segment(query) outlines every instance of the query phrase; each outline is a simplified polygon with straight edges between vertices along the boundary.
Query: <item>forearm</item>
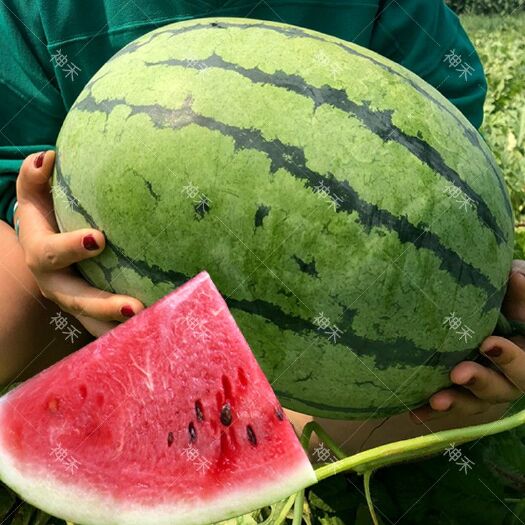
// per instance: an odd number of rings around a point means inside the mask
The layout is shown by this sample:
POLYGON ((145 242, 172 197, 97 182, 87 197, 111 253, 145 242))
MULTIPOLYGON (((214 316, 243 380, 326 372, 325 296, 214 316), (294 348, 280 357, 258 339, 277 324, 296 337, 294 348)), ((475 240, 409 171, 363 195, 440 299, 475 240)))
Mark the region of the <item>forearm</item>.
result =
MULTIPOLYGON (((0 386, 4 386, 13 381, 21 381, 40 371, 91 340, 89 334, 83 333, 73 342, 69 341, 59 332, 55 330, 50 320, 56 313, 58 307, 43 297, 31 273, 25 264, 24 255, 13 229, 7 223, 0 221, 0 291, 0 310, 4 313, 0 318, 0 386)), ((72 318, 68 318, 70 322, 77 322, 72 318)))
MULTIPOLYGON (((416 424, 410 417, 408 412, 385 418, 364 421, 352 420, 337 420, 314 417, 286 409, 286 414, 292 423, 296 432, 300 436, 305 425, 311 421, 317 422, 344 453, 349 455, 385 444, 450 429, 486 423, 500 418, 507 412, 508 404, 491 405, 484 413, 467 416, 456 414, 452 417, 438 419, 422 424, 416 424)), ((314 433, 310 439, 308 452, 312 461, 319 463, 324 455, 329 455, 322 450, 325 448, 329 449, 328 445, 314 433)), ((333 460, 334 456, 330 454, 328 461, 333 460)))

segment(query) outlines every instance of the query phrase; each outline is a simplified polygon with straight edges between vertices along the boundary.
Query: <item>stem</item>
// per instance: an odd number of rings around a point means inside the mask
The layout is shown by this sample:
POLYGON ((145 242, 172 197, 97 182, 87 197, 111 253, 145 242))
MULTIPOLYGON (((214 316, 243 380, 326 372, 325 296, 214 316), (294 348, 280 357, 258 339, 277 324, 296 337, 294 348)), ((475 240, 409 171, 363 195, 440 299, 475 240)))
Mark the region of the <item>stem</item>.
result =
POLYGON ((372 499, 370 489, 370 482, 373 471, 369 470, 364 473, 364 483, 365 495, 369 510, 374 525, 379 525, 379 521, 377 517, 372 499))
POLYGON ((347 456, 317 422, 311 421, 304 426, 302 434, 300 440, 301 444, 305 450, 308 450, 309 441, 313 432, 315 432, 320 439, 326 444, 338 459, 342 459, 347 457, 347 456))
MULTIPOLYGON (((291 508, 295 500, 296 495, 291 495, 286 501, 280 512, 273 520, 271 515, 269 519, 273 521, 269 522, 268 520, 268 525, 282 525, 285 521, 289 511, 291 508)), ((263 523, 266 524, 267 520, 263 523)))
POLYGON ((303 515, 304 497, 305 493, 303 488, 303 490, 299 491, 296 495, 294 506, 294 513, 292 525, 301 525, 303 520, 303 515))
MULTIPOLYGON (((321 440, 326 444, 338 459, 342 459, 346 457, 346 454, 337 446, 333 440, 316 421, 310 421, 303 427, 303 431, 300 438, 300 442, 304 450, 308 453, 309 444, 312 434, 314 431, 321 440)), ((303 512, 305 491, 303 489, 296 494, 294 508, 294 515, 292 525, 301 525, 303 520, 303 512)))
POLYGON ((496 434, 525 424, 525 409, 515 414, 500 420, 484 424, 457 429, 442 431, 428 435, 409 439, 380 446, 345 458, 331 464, 322 466, 316 469, 318 482, 333 475, 352 470, 359 473, 365 473, 370 470, 374 470, 381 467, 434 454, 443 450, 452 444, 456 445, 482 438, 486 436, 496 434))

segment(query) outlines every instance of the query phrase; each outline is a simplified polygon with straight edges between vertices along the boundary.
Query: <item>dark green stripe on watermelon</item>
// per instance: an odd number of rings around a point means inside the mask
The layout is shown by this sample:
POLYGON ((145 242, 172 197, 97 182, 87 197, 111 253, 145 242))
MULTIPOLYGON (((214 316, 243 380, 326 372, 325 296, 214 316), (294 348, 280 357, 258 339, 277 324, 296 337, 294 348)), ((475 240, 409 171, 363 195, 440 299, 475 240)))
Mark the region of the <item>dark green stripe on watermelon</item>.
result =
MULTIPOLYGON (((374 418, 378 412, 383 417, 399 414, 408 410, 416 408, 425 404, 429 400, 425 398, 416 402, 400 403, 396 405, 389 404, 384 406, 355 407, 343 406, 336 408, 337 412, 350 415, 358 414, 362 414, 363 418, 374 418)), ((286 404, 286 400, 305 406, 301 409, 308 413, 306 408, 313 409, 317 412, 328 412, 334 410, 334 406, 314 401, 310 399, 306 400, 295 396, 284 390, 274 389, 276 394, 282 403, 286 404)), ((365 382, 371 386, 370 382, 365 382)), ((390 397, 394 397, 393 392, 390 397)), ((399 395, 395 396, 399 399, 399 395)))
MULTIPOLYGON (((396 365, 407 366, 413 365, 442 366, 448 368, 452 366, 465 356, 465 350, 431 353, 427 350, 419 348, 410 339, 400 338, 394 341, 378 341, 357 335, 351 330, 354 315, 358 312, 344 307, 343 315, 338 324, 343 331, 338 343, 348 347, 358 356, 373 356, 378 369, 386 369, 396 365)), ((288 330, 298 333, 302 333, 321 338, 326 338, 313 322, 286 313, 279 306, 263 300, 239 300, 232 297, 226 297, 226 302, 230 308, 262 317, 283 330, 288 330)), ((191 278, 187 275, 173 270, 166 270, 137 259, 130 259, 120 247, 114 244, 111 240, 107 238, 106 247, 112 250, 117 258, 120 266, 129 267, 142 276, 146 277, 156 284, 161 283, 168 283, 174 287, 179 286, 191 278)), ((61 171, 60 153, 57 149, 55 181, 67 197, 72 209, 83 216, 89 226, 96 227, 96 223, 88 212, 78 202, 72 193, 61 171)))
POLYGON ((216 29, 235 28, 244 30, 261 29, 276 32, 294 38, 304 38, 311 39, 336 46, 348 53, 368 61, 391 74, 402 79, 424 97, 429 100, 453 118, 469 142, 481 151, 486 161, 490 165, 501 192, 505 197, 505 206, 508 217, 513 217, 512 209, 506 195, 506 187, 501 175, 489 154, 486 145, 482 143, 479 135, 472 126, 465 124, 466 120, 460 118, 428 90, 400 71, 389 66, 386 62, 378 60, 371 56, 361 52, 355 47, 351 47, 343 43, 326 38, 320 33, 306 31, 298 27, 277 25, 263 21, 251 23, 226 21, 222 20, 213 22, 208 21, 178 28, 172 28, 156 32, 144 42, 134 42, 125 47, 115 55, 111 60, 123 55, 134 52, 150 42, 151 38, 157 38, 164 34, 179 35, 194 31, 216 29))
POLYGON ((485 202, 470 186, 461 179, 456 171, 448 166, 439 152, 433 147, 418 137, 409 135, 392 123, 393 110, 385 111, 374 111, 365 103, 359 104, 349 99, 345 91, 326 85, 319 88, 308 83, 301 76, 280 71, 273 73, 267 73, 258 68, 249 69, 227 61, 215 54, 210 57, 199 61, 172 59, 156 62, 146 62, 147 66, 166 65, 197 69, 203 66, 217 68, 237 73, 255 83, 267 84, 288 90, 312 100, 316 108, 324 104, 337 108, 355 117, 368 129, 385 141, 394 141, 406 148, 409 152, 435 172, 444 178, 460 190, 471 199, 480 220, 490 230, 494 233, 498 244, 506 243, 508 239, 485 202))
POLYGON ((266 140, 259 130, 238 128, 196 113, 192 110, 190 99, 181 109, 173 110, 157 105, 133 105, 119 99, 97 102, 91 94, 74 105, 73 109, 88 112, 100 112, 108 114, 118 105, 124 105, 131 109, 131 115, 142 114, 148 115, 155 127, 177 129, 193 124, 217 131, 232 138, 237 149, 252 149, 265 152, 271 161, 271 172, 276 173, 281 167, 297 178, 304 180, 306 185, 314 191, 320 185, 329 189, 330 193, 345 197, 337 208, 336 213, 348 213, 357 212, 362 226, 368 233, 374 226, 396 232, 401 243, 408 243, 431 251, 437 255, 441 261, 440 268, 450 273, 461 286, 473 285, 482 288, 489 297, 498 294, 498 290, 481 271, 459 257, 457 253, 444 245, 436 234, 426 224, 414 225, 404 216, 398 217, 374 204, 362 200, 347 181, 339 181, 330 173, 322 175, 308 168, 303 150, 296 146, 284 144, 278 139, 266 140))
POLYGON ((496 167, 485 145, 474 146, 462 134, 475 132, 461 115, 431 88, 402 68, 374 55, 351 45, 350 57, 342 41, 288 26, 232 19, 225 22, 206 20, 184 22, 142 37, 103 68, 86 87, 66 120, 58 142, 55 207, 62 232, 90 225, 104 230, 108 247, 99 258, 79 264, 82 272, 95 286, 133 295, 150 304, 203 268, 210 270, 264 369, 288 408, 335 417, 386 415, 414 406, 447 384, 449 367, 468 355, 490 331, 503 296, 506 271, 501 267, 510 264, 512 227, 492 172, 496 167), (449 329, 442 320, 454 310, 474 332, 470 341, 449 329), (451 186, 474 206, 463 214, 445 194, 451 186), (340 331, 337 342, 313 317, 323 312, 340 331), (321 53, 344 69, 337 78, 317 57, 321 53), (206 211, 186 190, 191 187, 210 198, 206 211), (80 167, 92 162, 92 183, 80 167), (258 42, 272 42, 271 52, 261 51, 258 42), (362 69, 365 79, 356 84, 354 71, 362 69), (338 197, 326 200, 319 190, 338 197))

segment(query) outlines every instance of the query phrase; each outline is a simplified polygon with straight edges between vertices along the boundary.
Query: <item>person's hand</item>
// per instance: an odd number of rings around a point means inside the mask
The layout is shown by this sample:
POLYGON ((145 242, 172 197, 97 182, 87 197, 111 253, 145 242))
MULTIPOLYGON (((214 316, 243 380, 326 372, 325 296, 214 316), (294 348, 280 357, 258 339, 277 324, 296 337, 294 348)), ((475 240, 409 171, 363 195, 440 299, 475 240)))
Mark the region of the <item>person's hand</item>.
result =
MULTIPOLYGON (((429 405, 416 409, 412 413, 413 422, 421 423, 439 418, 460 416, 465 417, 483 413, 493 405, 502 405, 514 402, 523 396, 525 391, 525 337, 519 336, 508 338, 491 336, 484 340, 480 347, 480 353, 490 360, 491 366, 484 366, 476 362, 466 361, 459 364, 451 371, 450 378, 456 386, 436 393, 429 399, 429 405)), ((514 261, 502 310, 507 319, 525 322, 525 261, 514 261)))
POLYGON ((143 306, 141 302, 132 297, 105 292, 91 286, 73 270, 72 264, 99 255, 105 247, 105 238, 101 231, 87 228, 66 233, 57 233, 58 229, 54 215, 49 180, 53 167, 55 155, 54 151, 49 151, 28 156, 22 164, 17 181, 17 197, 18 205, 15 216, 20 242, 24 250, 26 263, 34 276, 43 296, 53 301, 63 310, 74 315, 91 334, 99 336, 115 326, 118 321, 123 321, 142 310, 143 306))

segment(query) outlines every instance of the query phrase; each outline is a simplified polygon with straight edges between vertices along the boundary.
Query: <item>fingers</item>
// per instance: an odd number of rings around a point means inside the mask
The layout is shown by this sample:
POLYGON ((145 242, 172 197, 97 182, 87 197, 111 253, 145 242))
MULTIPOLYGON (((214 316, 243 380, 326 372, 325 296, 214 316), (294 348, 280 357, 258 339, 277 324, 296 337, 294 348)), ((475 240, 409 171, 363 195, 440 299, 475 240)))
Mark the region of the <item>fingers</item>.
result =
POLYGON ((482 354, 489 358, 499 372, 501 372, 518 390, 522 394, 525 390, 525 351, 512 341, 501 337, 491 336, 484 340, 480 348, 482 354))
POLYGON ((520 272, 525 275, 525 260, 516 259, 512 261, 512 268, 511 272, 520 272))
POLYGON ((18 216, 25 221, 30 221, 32 225, 31 231, 40 233, 45 232, 50 233, 56 231, 56 224, 53 211, 49 180, 53 168, 55 155, 53 151, 48 151, 28 156, 23 162, 20 169, 16 184, 17 188, 18 216))
POLYGON ((507 291, 503 305, 502 311, 508 318, 521 321, 525 321, 525 267, 521 264, 525 261, 514 261, 512 271, 509 278, 507 291))
POLYGON ((93 318, 102 321, 124 321, 144 309, 142 303, 136 299, 128 296, 109 293, 90 286, 85 280, 70 273, 61 272, 55 274, 51 273, 48 278, 44 280, 42 290, 45 297, 59 304, 63 310, 77 317, 81 316, 93 318))
POLYGON ((58 270, 85 259, 98 255, 104 247, 105 241, 102 233, 93 229, 84 229, 68 233, 57 234, 52 201, 49 189, 49 180, 52 170, 55 156, 53 150, 28 156, 23 162, 17 181, 17 193, 18 205, 17 216, 20 222, 19 231, 19 238, 26 255, 26 263, 35 275, 45 272, 58 270))
POLYGON ((513 341, 501 337, 491 336, 484 341, 480 348, 481 353, 493 363, 495 369, 490 368, 474 362, 462 362, 453 369, 450 376, 452 381, 459 387, 444 390, 435 394, 431 397, 427 406, 414 410, 411 415, 412 420, 417 423, 421 423, 451 414, 468 416, 483 413, 492 405, 508 403, 520 398, 525 392, 525 351, 513 341))
POLYGON ((410 416, 413 421, 419 424, 452 414, 465 416, 479 414, 484 412, 489 408, 490 403, 476 397, 469 392, 463 389, 452 389, 454 388, 441 391, 433 395, 430 399, 428 405, 417 409, 413 411, 410 416))
POLYGON ((32 154, 25 158, 21 166, 17 180, 17 193, 19 200, 27 199, 32 200, 35 195, 43 195, 49 193, 49 179, 51 175, 54 162, 55 154, 53 150, 32 154))
POLYGON ((65 311, 73 315, 94 335, 101 335, 115 326, 117 322, 122 322, 141 311, 144 307, 140 301, 128 296, 112 294, 90 286, 84 279, 78 277, 71 271, 70 266, 83 260, 99 255, 105 247, 105 239, 103 233, 89 228, 63 233, 56 233, 58 229, 56 224, 49 180, 53 169, 55 154, 52 150, 38 154, 30 155, 22 164, 17 181, 17 194, 18 206, 16 217, 19 228, 19 240, 24 250, 27 265, 34 275, 43 295, 56 303, 65 311))
POLYGON ((430 401, 430 405, 435 411, 442 412, 446 412, 453 411, 462 415, 470 415, 484 413, 491 404, 476 397, 467 391, 459 389, 449 389, 438 393, 433 396, 430 401))
POLYGON ((29 235, 24 238, 24 248, 27 254, 26 263, 35 274, 59 270, 67 267, 77 262, 99 255, 105 247, 105 239, 103 234, 97 230, 87 229, 83 229, 65 233, 58 234, 54 233, 39 237, 29 235))
POLYGON ((453 383, 464 387, 479 399, 493 404, 510 402, 519 398, 521 394, 519 389, 502 374, 492 369, 473 362, 463 362, 453 369, 450 376, 453 383))
POLYGON ((101 336, 119 324, 120 323, 114 322, 108 322, 102 321, 85 316, 81 315, 77 315, 75 316, 88 332, 97 338, 101 336))

